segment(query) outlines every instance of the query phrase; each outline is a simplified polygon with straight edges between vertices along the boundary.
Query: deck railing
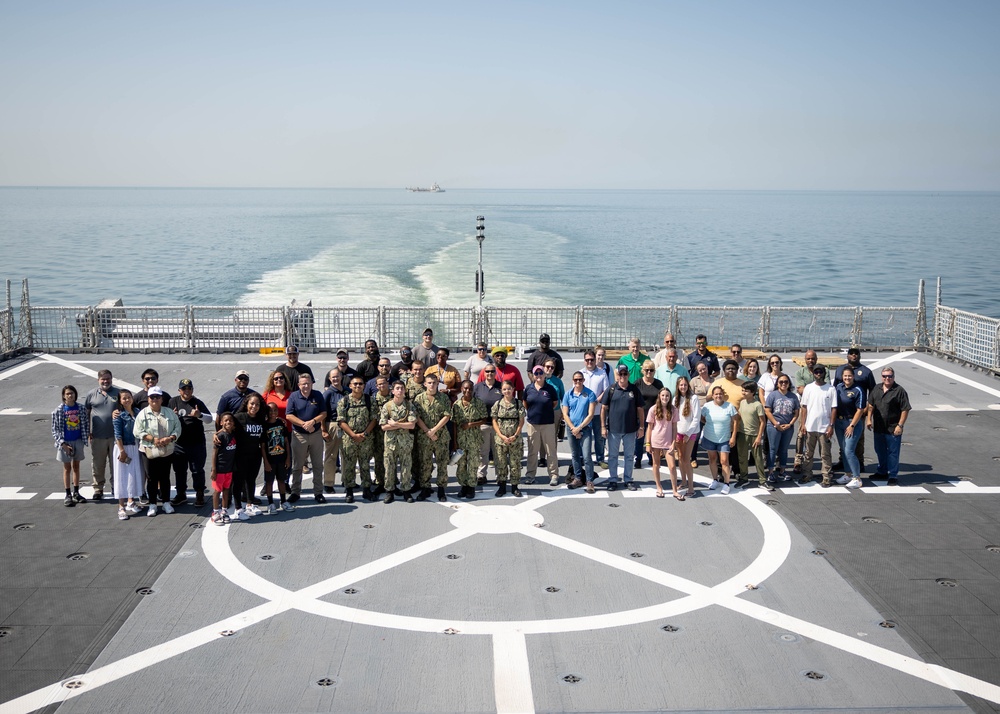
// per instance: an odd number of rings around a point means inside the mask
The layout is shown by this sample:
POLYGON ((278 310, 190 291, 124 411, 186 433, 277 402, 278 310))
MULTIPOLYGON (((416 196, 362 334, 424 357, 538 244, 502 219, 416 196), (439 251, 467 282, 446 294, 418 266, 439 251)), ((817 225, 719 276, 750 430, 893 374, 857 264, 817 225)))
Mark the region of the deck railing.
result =
POLYGON ((464 351, 479 341, 522 348, 534 347, 541 333, 548 333, 555 349, 577 351, 599 344, 609 349, 626 349, 629 339, 638 336, 644 345, 657 346, 668 328, 681 346, 693 346, 697 334, 704 334, 713 346, 740 342, 744 347, 772 351, 818 350, 835 351, 855 346, 866 350, 927 349, 1000 374, 1000 320, 941 305, 940 279, 932 316, 927 313, 922 280, 916 306, 652 306, 397 307, 229 306, 127 306, 105 302, 95 306, 31 306, 25 283, 20 307, 12 306, 8 286, 6 307, 0 309, 0 352, 34 351, 248 352, 294 344, 306 352, 330 352, 340 348, 362 352, 366 340, 375 339, 387 351, 418 343, 424 328, 433 328, 437 344, 464 351))

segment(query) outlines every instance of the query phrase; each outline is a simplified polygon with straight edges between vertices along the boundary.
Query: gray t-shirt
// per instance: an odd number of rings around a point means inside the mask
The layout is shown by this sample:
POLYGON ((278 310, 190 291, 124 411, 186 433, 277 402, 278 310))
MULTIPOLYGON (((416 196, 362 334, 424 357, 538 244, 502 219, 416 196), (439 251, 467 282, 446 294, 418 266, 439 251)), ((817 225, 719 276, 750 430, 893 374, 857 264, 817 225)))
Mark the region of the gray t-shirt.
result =
POLYGON ((103 393, 99 387, 88 393, 85 399, 85 405, 91 421, 91 437, 103 439, 114 438, 114 425, 112 416, 117 406, 119 391, 117 387, 111 386, 108 390, 107 394, 103 393))

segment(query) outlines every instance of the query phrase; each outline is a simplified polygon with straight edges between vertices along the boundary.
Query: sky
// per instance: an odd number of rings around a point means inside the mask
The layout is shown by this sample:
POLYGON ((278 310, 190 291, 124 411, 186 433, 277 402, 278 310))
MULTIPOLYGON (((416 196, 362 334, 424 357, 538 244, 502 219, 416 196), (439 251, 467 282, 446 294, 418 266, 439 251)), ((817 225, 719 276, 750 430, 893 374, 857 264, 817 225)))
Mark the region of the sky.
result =
POLYGON ((115 186, 392 188, 436 182, 447 188, 1000 191, 1000 2, 897 0, 810 2, 700 0, 589 2, 336 2, 101 2, 0 0, 0 186, 115 186))

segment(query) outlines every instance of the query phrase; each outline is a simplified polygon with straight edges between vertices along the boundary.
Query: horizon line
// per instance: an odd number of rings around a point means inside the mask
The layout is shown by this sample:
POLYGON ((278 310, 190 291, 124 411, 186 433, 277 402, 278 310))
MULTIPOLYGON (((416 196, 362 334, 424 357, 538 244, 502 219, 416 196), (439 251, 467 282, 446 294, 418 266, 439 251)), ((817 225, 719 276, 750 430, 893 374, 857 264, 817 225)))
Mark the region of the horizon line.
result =
MULTIPOLYGON (((441 193, 473 191, 552 191, 607 192, 716 192, 805 193, 999 193, 1000 188, 957 189, 953 188, 824 188, 664 188, 621 188, 595 187, 585 188, 521 187, 462 187, 446 189, 441 193)), ((30 189, 41 190, 64 189, 107 190, 242 190, 251 191, 268 190, 272 191, 291 190, 339 191, 406 191, 408 187, 308 186, 221 186, 201 185, 183 186, 161 185, 92 185, 50 184, 0 184, 0 189, 30 189)))

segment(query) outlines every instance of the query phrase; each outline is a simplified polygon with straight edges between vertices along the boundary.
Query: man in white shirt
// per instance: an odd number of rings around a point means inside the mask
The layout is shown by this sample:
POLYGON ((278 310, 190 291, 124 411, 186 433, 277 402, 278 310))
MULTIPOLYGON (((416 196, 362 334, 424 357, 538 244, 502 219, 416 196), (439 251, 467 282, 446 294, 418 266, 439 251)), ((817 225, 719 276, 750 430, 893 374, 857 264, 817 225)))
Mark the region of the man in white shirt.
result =
MULTIPOLYGON (((589 349, 584 352, 584 367, 581 371, 584 378, 584 386, 594 392, 597 401, 593 420, 599 425, 601 421, 602 409, 601 400, 610 383, 606 371, 596 366, 596 354, 594 350, 589 349)), ((608 468, 605 459, 605 449, 606 441, 602 434, 599 426, 594 430, 594 464, 603 468, 608 468)))
POLYGON ((800 400, 800 435, 806 438, 805 452, 802 466, 803 474, 799 481, 802 485, 812 480, 813 457, 816 445, 819 444, 822 467, 822 487, 827 488, 832 484, 832 465, 831 438, 833 434, 837 408, 836 388, 826 382, 827 372, 826 367, 817 363, 812 369, 813 382, 804 387, 800 400))

